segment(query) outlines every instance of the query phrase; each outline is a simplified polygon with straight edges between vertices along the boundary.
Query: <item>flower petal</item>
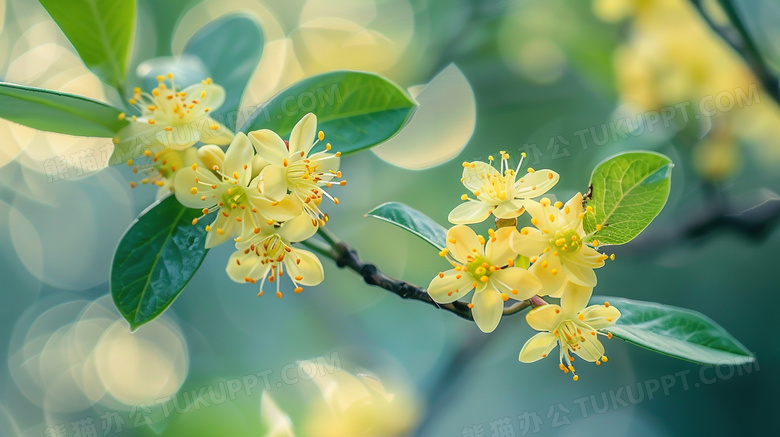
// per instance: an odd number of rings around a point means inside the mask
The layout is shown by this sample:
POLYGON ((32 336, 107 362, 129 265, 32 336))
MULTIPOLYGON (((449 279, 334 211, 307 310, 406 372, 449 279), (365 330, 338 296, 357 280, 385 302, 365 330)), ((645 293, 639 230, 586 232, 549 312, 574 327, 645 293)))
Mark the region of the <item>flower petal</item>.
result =
POLYGON ((190 166, 176 171, 173 186, 174 192, 179 203, 189 208, 208 208, 217 204, 217 200, 211 197, 220 190, 213 190, 210 185, 219 183, 218 179, 210 172, 193 170, 190 166), (201 181, 209 185, 200 184, 196 182, 196 178, 201 181), (191 191, 194 186, 198 191, 194 193, 191 191), (201 200, 201 196, 206 196, 206 200, 201 200))
POLYGON ((501 319, 503 311, 503 299, 498 291, 490 287, 486 287, 481 291, 475 292, 471 302, 473 304, 472 313, 473 318, 480 330, 486 333, 494 331, 501 319))
POLYGON ((315 234, 319 226, 314 225, 311 218, 305 214, 299 214, 298 216, 287 221, 279 228, 278 233, 286 242, 298 242, 306 240, 315 234))
POLYGON ((541 282, 532 274, 526 270, 518 267, 509 267, 494 272, 490 277, 490 282, 501 292, 513 299, 522 300, 528 299, 537 294, 541 289, 541 282))
POLYGON ((464 168, 462 175, 463 180, 463 184, 470 192, 478 191, 489 177, 495 178, 500 177, 500 173, 495 168, 488 164, 480 161, 474 161, 464 168))
POLYGON ((115 146, 111 157, 109 161, 112 165, 123 163, 130 159, 140 157, 146 149, 153 151, 163 148, 156 138, 156 134, 164 129, 158 125, 149 125, 148 123, 137 121, 139 122, 131 122, 117 133, 116 137, 120 140, 115 146))
POLYGON ((553 297, 558 297, 565 283, 565 275, 558 256, 554 256, 552 250, 541 255, 536 262, 529 267, 529 271, 539 279, 542 285, 542 290, 538 293, 540 296, 549 295, 553 297))
POLYGON ((589 246, 583 245, 575 255, 567 257, 567 262, 570 262, 592 268, 602 267, 605 263, 602 254, 589 246))
POLYGON ((523 212, 523 202, 514 200, 509 200, 498 205, 493 211, 494 216, 498 218, 514 218, 520 216, 523 212))
POLYGON ((182 150, 189 148, 196 143, 201 140, 201 133, 196 129, 192 123, 179 126, 170 126, 170 130, 163 130, 156 133, 155 138, 162 144, 165 149, 182 150))
POLYGON ((583 211, 582 205, 583 197, 581 193, 577 193, 568 201, 566 203, 563 209, 564 213, 563 221, 571 226, 576 228, 576 222, 580 220, 580 215, 583 211))
POLYGON ((528 312, 526 316, 527 323, 534 329, 538 331, 547 331, 552 332, 563 321, 565 317, 561 308, 559 305, 551 304, 547 304, 535 308, 528 312))
POLYGON ((224 102, 226 93, 224 88, 222 86, 212 83, 210 84, 196 83, 185 88, 182 92, 189 97, 195 97, 199 102, 196 108, 201 111, 205 110, 207 107, 212 111, 217 110, 224 102))
POLYGON ((480 223, 486 220, 490 215, 493 205, 477 200, 470 199, 456 207, 449 213, 448 220, 454 224, 469 224, 480 223))
POLYGON ((614 325, 621 315, 620 311, 613 306, 602 305, 593 305, 588 307, 581 311, 584 318, 583 321, 595 329, 602 329, 614 325))
POLYGON ((308 251, 299 249, 293 249, 293 251, 285 257, 284 262, 288 274, 294 278, 299 277, 302 279, 296 279, 296 282, 305 286, 312 286, 320 284, 324 279, 324 272, 323 267, 319 259, 312 253, 308 251))
POLYGON ((253 131, 247 135, 255 148, 257 154, 270 163, 274 165, 282 166, 284 160, 288 158, 290 154, 287 147, 281 137, 271 130, 265 129, 253 131))
MULTIPOLYGON (((583 329, 583 333, 584 341, 579 341, 580 348, 573 352, 584 360, 590 362, 594 362, 602 358, 605 352, 603 344, 598 340, 597 335, 593 335, 590 333, 595 331, 587 331, 583 329)), ((576 324, 582 328, 585 328, 581 324, 576 324)))
POLYGON ((287 182, 287 171, 285 167, 274 165, 269 165, 264 168, 256 180, 259 182, 257 186, 262 194, 272 201, 281 201, 287 194, 288 185, 287 182))
POLYGON ((551 332, 540 332, 529 339, 524 345, 519 355, 519 361, 526 363, 531 363, 546 357, 558 343, 557 339, 551 332))
POLYGON ((483 255, 483 247, 474 231, 466 225, 458 225, 449 229, 447 233, 447 247, 454 258, 463 263, 468 262, 468 256, 483 255))
POLYGON ((564 256, 562 264, 565 275, 567 280, 580 285, 591 288, 596 286, 597 282, 597 278, 593 268, 570 262, 568 258, 564 256))
POLYGON ((513 227, 501 227, 495 233, 495 242, 492 237, 487 241, 485 248, 485 256, 493 265, 502 266, 508 265, 508 260, 513 260, 516 258, 517 254, 512 248, 510 244, 511 238, 518 231, 513 227))
POLYGON ((443 272, 443 276, 438 274, 428 285, 427 291, 433 300, 442 304, 450 303, 466 295, 472 288, 472 281, 468 274, 463 274, 460 272, 453 269, 443 272))
POLYGON ((286 195, 279 202, 269 200, 255 189, 251 188, 257 185, 258 182, 254 181, 250 184, 250 189, 247 190, 247 196, 250 202, 258 211, 264 217, 279 222, 284 222, 294 218, 302 214, 303 210, 303 205, 297 198, 291 195, 286 195))
POLYGON ((234 134, 228 127, 217 121, 209 117, 206 117, 206 125, 209 129, 205 129, 200 132, 201 141, 212 144, 221 145, 228 145, 234 140, 234 134))
POLYGON ((256 281, 261 279, 266 276, 271 265, 269 264, 263 264, 260 262, 262 258, 258 257, 253 251, 245 255, 242 251, 236 251, 230 257, 226 266, 226 271, 228 275, 234 282, 243 283, 247 282, 244 278, 250 278, 256 281))
POLYGON ((238 133, 233 141, 228 148, 225 154, 225 160, 223 166, 220 170, 227 175, 231 177, 235 174, 239 174, 239 183, 241 187, 246 187, 250 180, 251 176, 251 162, 254 155, 252 145, 244 133, 238 133))
POLYGON ((561 307, 566 316, 573 319, 576 318, 579 312, 585 309, 592 295, 593 287, 588 287, 576 284, 572 282, 568 282, 563 292, 561 299, 561 307))
POLYGON ((520 232, 513 233, 510 240, 510 244, 513 250, 519 254, 530 258, 540 256, 546 247, 547 249, 550 245, 548 236, 537 229, 532 227, 523 227, 520 232))
POLYGON ((543 169, 532 173, 528 173, 517 180, 515 184, 515 199, 531 199, 542 195, 556 185, 559 179, 559 175, 554 171, 543 169))
POLYGON ((289 140, 289 150, 291 154, 302 151, 308 153, 314 142, 315 137, 317 134, 317 117, 312 113, 308 113, 301 118, 292 129, 289 140))
POLYGON ((237 222, 232 214, 228 217, 224 217, 223 213, 219 213, 216 220, 211 224, 211 228, 207 235, 205 243, 205 247, 209 249, 223 243, 229 239, 237 235, 238 231, 240 231, 240 227, 235 225, 237 222), (219 230, 223 230, 220 235, 219 230))

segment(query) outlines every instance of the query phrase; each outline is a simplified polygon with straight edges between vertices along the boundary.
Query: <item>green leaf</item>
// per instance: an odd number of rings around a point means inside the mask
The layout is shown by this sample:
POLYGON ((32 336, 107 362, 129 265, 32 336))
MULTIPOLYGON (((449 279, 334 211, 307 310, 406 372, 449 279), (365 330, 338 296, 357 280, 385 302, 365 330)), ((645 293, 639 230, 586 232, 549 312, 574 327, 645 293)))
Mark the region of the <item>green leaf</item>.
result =
POLYGON ((121 111, 104 103, 81 96, 55 91, 8 83, 0 82, 0 117, 27 126, 40 130, 80 136, 99 137, 111 137, 129 122, 117 119, 121 111))
POLYGON ((404 229, 416 235, 435 247, 439 250, 446 248, 446 240, 447 230, 429 217, 421 212, 409 206, 399 202, 388 202, 378 206, 366 214, 366 216, 376 218, 391 223, 404 229))
POLYGON ((376 74, 351 71, 333 71, 303 80, 282 91, 252 113, 247 121, 242 124, 240 131, 247 132, 264 128, 271 129, 284 138, 288 137, 293 127, 306 113, 313 112, 318 118, 318 128, 325 133, 326 141, 332 144, 334 150, 347 154, 374 146, 392 137, 401 130, 416 109, 416 103, 397 85, 376 74))
POLYGON ((174 196, 168 196, 145 210, 131 225, 122 238, 114 255, 110 278, 111 292, 115 305, 133 330, 157 317, 169 307, 187 284, 200 266, 208 251, 205 247, 206 233, 202 227, 192 225, 192 220, 202 214, 200 210, 187 208, 181 205, 174 196))
POLYGON ((131 52, 136 23, 136 0, 40 0, 39 1, 51 16, 77 51, 85 65, 105 82, 123 92, 128 62, 131 52))
POLYGON ((595 296, 590 300, 593 305, 608 302, 622 313, 615 325, 605 329, 615 336, 633 344, 673 357, 697 363, 719 365, 723 364, 736 365, 752 362, 755 358, 747 349, 723 328, 706 316, 695 311, 657 303, 638 301, 615 297, 595 296))
MULTIPOLYGON (((231 14, 213 21, 197 31, 186 44, 183 51, 183 55, 191 55, 200 58, 208 70, 212 79, 226 89, 226 98, 224 104, 210 115, 214 117, 234 112, 238 109, 241 98, 251 76, 259 63, 264 45, 264 36, 259 23, 248 14, 231 14)), ((235 125, 235 117, 226 117, 225 124, 232 129, 235 125)))
POLYGON ((591 238, 604 245, 617 245, 629 242, 645 229, 660 212, 665 204, 669 195, 671 183, 671 171, 673 164, 669 158, 661 154, 644 151, 622 153, 607 159, 598 165, 591 176, 592 197, 587 203, 594 209, 594 213, 585 214, 584 228, 587 233, 596 231, 598 224, 604 227, 591 238))

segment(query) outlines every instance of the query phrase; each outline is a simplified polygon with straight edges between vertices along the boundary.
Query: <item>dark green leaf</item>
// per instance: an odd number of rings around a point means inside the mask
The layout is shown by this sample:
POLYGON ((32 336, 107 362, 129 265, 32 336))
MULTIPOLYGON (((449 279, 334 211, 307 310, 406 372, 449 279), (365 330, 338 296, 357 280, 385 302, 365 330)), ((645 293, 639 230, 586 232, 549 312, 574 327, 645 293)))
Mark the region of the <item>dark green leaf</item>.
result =
POLYGON ((585 232, 595 232, 598 224, 604 227, 591 238, 605 245, 614 245, 627 243, 643 231, 660 212, 668 199, 671 183, 671 171, 673 164, 669 158, 661 154, 643 151, 621 153, 602 162, 595 168, 591 177, 592 197, 587 204, 593 207, 594 213, 586 214, 584 221, 585 232))
POLYGON ((101 137, 111 137, 129 122, 117 119, 121 111, 104 103, 81 96, 55 91, 0 82, 0 118, 4 118, 14 122, 40 130, 80 136, 101 137))
POLYGON ((633 344, 670 356, 697 363, 719 365, 737 365, 752 362, 755 358, 748 350, 723 328, 706 316, 695 311, 657 303, 638 301, 614 297, 594 296, 591 303, 598 304, 607 301, 622 313, 615 326, 605 329, 615 336, 633 344))
POLYGON ((399 87, 386 79, 375 74, 351 71, 335 71, 305 79, 286 89, 254 111, 246 122, 242 124, 241 131, 246 132, 264 128, 271 129, 284 138, 288 137, 294 125, 309 111, 318 116, 318 128, 325 133, 326 141, 332 144, 334 150, 347 154, 374 146, 392 137, 402 129, 416 108, 416 103, 399 87))
POLYGON ((404 229, 416 235, 435 247, 440 250, 446 248, 446 240, 447 230, 429 217, 421 212, 402 203, 396 202, 388 202, 378 206, 366 214, 366 216, 373 217, 391 223, 404 229))
POLYGON ((264 37, 259 23, 249 15, 243 14, 231 14, 211 22, 196 32, 186 44, 182 53, 200 58, 208 70, 212 79, 226 89, 226 99, 223 105, 210 115, 225 123, 229 128, 235 128, 235 115, 245 88, 261 57, 264 45, 264 37), (234 113, 224 121, 219 115, 234 113))
POLYGON ((179 203, 174 196, 170 196, 149 207, 131 225, 120 242, 115 252, 111 272, 111 292, 115 305, 133 330, 157 317, 169 307, 199 268, 208 251, 205 247, 206 233, 202 227, 192 225, 192 220, 202 214, 200 210, 186 208, 179 203))
POLYGON ((124 87, 128 62, 131 53, 136 23, 136 0, 39 0, 75 48, 85 65, 104 81, 122 92, 124 87))

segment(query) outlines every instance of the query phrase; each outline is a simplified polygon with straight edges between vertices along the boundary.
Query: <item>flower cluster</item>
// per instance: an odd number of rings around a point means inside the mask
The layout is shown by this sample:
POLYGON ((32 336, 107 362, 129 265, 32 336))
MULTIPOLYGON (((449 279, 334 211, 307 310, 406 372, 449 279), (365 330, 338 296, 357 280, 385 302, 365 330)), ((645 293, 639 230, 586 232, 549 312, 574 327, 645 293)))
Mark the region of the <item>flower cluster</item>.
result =
POLYGON ((320 208, 323 197, 339 204, 326 190, 334 185, 346 185, 339 170, 340 153, 331 153, 331 144, 313 150, 324 137, 324 133, 317 130, 317 118, 312 112, 302 117, 293 128, 287 141, 269 129, 234 134, 208 115, 224 102, 224 89, 208 79, 179 91, 170 75, 158 77, 159 85, 147 95, 136 89, 130 103, 138 106, 141 116, 131 116, 132 122, 116 137, 117 151, 131 153, 128 162, 136 173, 145 172, 141 183, 152 183, 162 188, 163 195, 172 192, 183 206, 202 210, 203 215, 193 220, 193 225, 207 219, 205 247, 211 248, 232 239, 236 249, 225 268, 230 278, 241 283, 260 283, 258 296, 263 295, 266 282, 275 284, 275 295, 282 298, 281 279, 286 274, 298 294, 304 286, 318 285, 324 279, 323 267, 315 254, 292 245, 312 237, 329 218, 320 208), (148 164, 139 165, 134 162, 135 158, 148 159, 148 164))
POLYGON ((621 313, 610 304, 587 306, 597 281, 594 269, 602 267, 608 257, 595 249, 599 243, 583 229, 583 219, 592 209, 579 192, 564 204, 545 197, 535 200, 549 191, 559 181, 559 175, 551 170, 536 170, 529 168, 521 175, 522 157, 516 169, 509 168, 509 155, 503 151, 496 169, 493 157, 489 157, 489 162, 464 162, 462 183, 476 199, 464 194, 461 199, 465 202, 450 212, 449 221, 456 225, 447 232, 447 247, 439 253, 453 266, 451 270, 440 272, 428 285, 428 294, 438 303, 449 303, 462 298, 474 289, 469 306, 477 326, 484 332, 492 332, 499 323, 508 300, 527 300, 539 295, 560 298, 561 305, 549 304, 538 306, 528 313, 527 320, 531 327, 541 332, 530 339, 522 349, 519 359, 523 362, 533 362, 545 357, 556 345, 560 345, 560 367, 565 372, 574 372, 572 352, 588 362, 599 364, 608 360, 597 334, 612 336, 601 330, 615 323, 621 313), (477 234, 466 225, 484 222, 491 215, 495 216, 497 229, 488 229, 488 239, 477 234), (518 222, 527 211, 531 225, 518 228, 518 222))

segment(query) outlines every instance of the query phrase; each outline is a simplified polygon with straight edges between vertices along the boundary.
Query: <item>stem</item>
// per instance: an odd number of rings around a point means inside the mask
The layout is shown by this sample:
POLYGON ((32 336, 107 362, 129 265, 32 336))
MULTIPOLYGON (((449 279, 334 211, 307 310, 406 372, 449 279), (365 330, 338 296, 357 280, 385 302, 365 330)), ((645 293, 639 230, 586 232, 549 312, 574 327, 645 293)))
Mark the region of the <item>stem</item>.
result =
POLYGON ((331 246, 334 250, 341 240, 330 231, 324 227, 318 227, 317 234, 327 242, 331 246))
POLYGON ((776 102, 780 103, 780 83, 765 62, 758 48, 753 42, 747 30, 742 24, 738 13, 729 1, 717 1, 728 17, 733 29, 728 29, 718 25, 704 11, 701 0, 691 0, 692 5, 696 8, 700 15, 710 28, 738 53, 753 72, 764 88, 776 102))
POLYGON ((309 240, 298 242, 303 246, 317 253, 330 259, 334 260, 336 259, 331 247, 327 246, 318 240, 309 240))

